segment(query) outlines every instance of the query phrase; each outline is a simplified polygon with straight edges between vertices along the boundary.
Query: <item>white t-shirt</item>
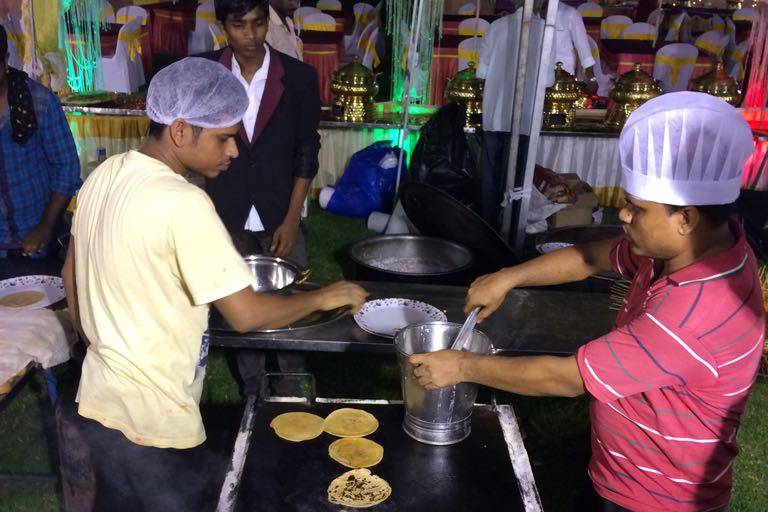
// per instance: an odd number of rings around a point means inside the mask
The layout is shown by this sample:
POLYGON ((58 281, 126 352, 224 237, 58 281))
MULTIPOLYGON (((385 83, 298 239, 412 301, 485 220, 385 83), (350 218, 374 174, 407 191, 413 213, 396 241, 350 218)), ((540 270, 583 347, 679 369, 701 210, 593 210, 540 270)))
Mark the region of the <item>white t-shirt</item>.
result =
POLYGON ((209 304, 252 285, 253 277, 237 251, 206 193, 159 161, 134 150, 109 158, 91 174, 80 191, 72 228, 75 246, 77 296, 83 329, 91 342, 84 361, 77 399, 81 415, 121 432, 136 444, 165 448, 190 448, 204 442, 205 434, 198 406, 208 349, 201 343, 208 321, 209 304))

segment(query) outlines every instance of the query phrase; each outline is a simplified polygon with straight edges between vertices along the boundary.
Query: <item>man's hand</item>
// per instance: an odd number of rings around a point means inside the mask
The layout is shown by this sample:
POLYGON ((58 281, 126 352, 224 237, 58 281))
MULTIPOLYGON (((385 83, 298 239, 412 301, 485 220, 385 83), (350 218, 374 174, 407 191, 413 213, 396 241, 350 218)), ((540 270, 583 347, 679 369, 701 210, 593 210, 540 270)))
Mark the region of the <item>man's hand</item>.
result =
POLYGON ((363 288, 355 284, 345 281, 341 281, 332 284, 321 289, 316 292, 318 300, 317 309, 324 311, 328 311, 345 306, 351 306, 353 313, 358 311, 364 303, 368 294, 363 288))
POLYGON ((472 356, 470 353, 452 350, 441 350, 441 351, 425 354, 420 354, 414 355, 409 358, 409 362, 415 367, 413 372, 420 385, 427 389, 435 389, 456 384, 465 381, 463 368, 468 358, 472 356))
POLYGON ((285 219, 275 231, 273 235, 270 251, 275 257, 286 258, 291 252, 295 246, 297 232, 299 228, 299 223, 288 219, 285 219))
POLYGON ((473 282, 468 291, 465 303, 464 311, 467 315, 476 307, 482 308, 478 316, 478 322, 482 321, 500 307, 509 291, 513 286, 509 282, 509 268, 495 273, 479 277, 473 282))
POLYGON ((23 238, 22 241, 23 253, 26 255, 31 255, 41 250, 51 241, 52 235, 52 229, 41 223, 34 228, 30 229, 23 238))

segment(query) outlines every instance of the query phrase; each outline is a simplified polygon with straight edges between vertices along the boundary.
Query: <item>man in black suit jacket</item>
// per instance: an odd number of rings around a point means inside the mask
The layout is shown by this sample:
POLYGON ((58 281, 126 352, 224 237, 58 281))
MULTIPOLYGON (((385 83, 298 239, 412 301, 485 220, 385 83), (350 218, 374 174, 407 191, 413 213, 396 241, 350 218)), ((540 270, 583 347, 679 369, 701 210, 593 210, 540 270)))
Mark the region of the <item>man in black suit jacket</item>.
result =
MULTIPOLYGON (((301 213, 311 182, 317 171, 320 144, 318 130, 321 103, 316 72, 312 67, 271 48, 265 43, 269 9, 267 0, 215 0, 216 16, 228 38, 229 47, 203 56, 221 63, 232 71, 245 88, 250 100, 237 141, 239 156, 232 161, 230 168, 215 179, 206 180, 206 189, 241 254, 267 253, 306 265, 306 250, 300 222, 301 213)), ((246 394, 257 393, 264 368, 264 354, 238 355, 238 363, 246 394)), ((282 371, 303 371, 303 356, 296 353, 278 353, 278 362, 282 371)))

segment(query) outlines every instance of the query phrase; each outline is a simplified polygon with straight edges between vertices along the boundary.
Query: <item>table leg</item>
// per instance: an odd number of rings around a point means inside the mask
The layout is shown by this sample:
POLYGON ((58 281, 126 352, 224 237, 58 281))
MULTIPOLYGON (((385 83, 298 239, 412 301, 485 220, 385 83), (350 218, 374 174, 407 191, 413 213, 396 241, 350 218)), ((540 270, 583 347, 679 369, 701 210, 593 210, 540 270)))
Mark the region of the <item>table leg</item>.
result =
POLYGON ((527 451, 525 447, 514 410, 511 405, 497 405, 497 412, 509 453, 510 457, 526 512, 543 512, 541 501, 532 471, 527 451))

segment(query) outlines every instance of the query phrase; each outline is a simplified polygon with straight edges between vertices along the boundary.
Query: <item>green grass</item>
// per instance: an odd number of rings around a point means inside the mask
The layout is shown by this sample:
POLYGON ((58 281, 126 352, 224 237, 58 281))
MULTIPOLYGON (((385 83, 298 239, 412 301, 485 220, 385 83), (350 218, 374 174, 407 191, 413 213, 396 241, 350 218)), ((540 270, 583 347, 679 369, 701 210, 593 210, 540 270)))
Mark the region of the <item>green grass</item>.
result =
MULTIPOLYGON (((519 419, 545 510, 549 512, 570 511, 569 505, 586 477, 586 465, 589 457, 587 399, 532 398, 500 394, 498 401, 513 403, 519 419)), ((53 473, 44 434, 42 410, 46 407, 47 395, 39 378, 34 376, 0 414, 0 472, 53 473)), ((308 364, 317 377, 318 395, 328 397, 400 399, 399 372, 394 356, 310 353, 308 364)), ((734 467, 734 496, 729 510, 739 512, 764 512, 768 507, 768 381, 760 379, 746 408, 738 438, 742 448, 734 467)), ((307 222, 309 256, 313 271, 312 280, 329 281, 342 278, 345 261, 343 249, 351 243, 370 235, 361 219, 340 218, 321 211, 313 202, 307 222)), ((59 501, 53 483, 0 483, 0 512, 43 512, 59 510, 59 501)), ((239 404, 241 400, 238 388, 223 351, 213 351, 210 356, 201 403, 208 405, 239 404)), ((490 393, 481 393, 481 399, 486 400, 490 393)))

